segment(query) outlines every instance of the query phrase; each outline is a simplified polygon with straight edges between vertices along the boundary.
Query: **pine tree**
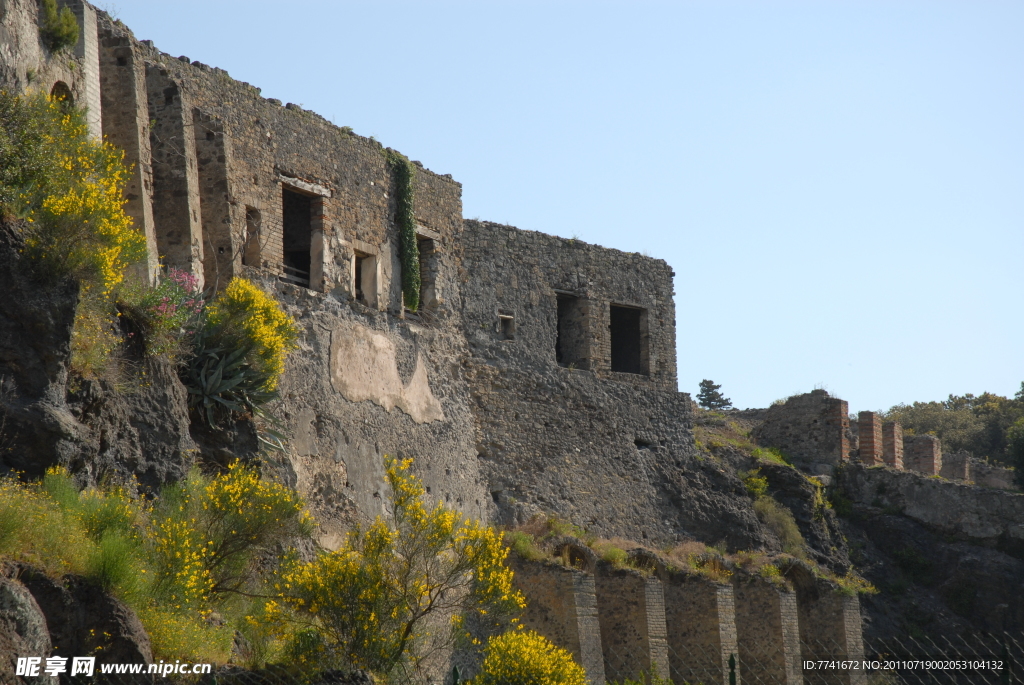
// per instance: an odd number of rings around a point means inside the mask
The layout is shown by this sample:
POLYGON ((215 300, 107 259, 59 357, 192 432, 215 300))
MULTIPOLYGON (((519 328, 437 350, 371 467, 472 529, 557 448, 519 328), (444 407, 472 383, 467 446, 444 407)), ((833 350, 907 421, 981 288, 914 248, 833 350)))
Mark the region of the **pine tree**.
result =
POLYGON ((702 408, 711 410, 726 409, 732 407, 731 400, 725 397, 719 391, 722 385, 714 384, 712 380, 704 379, 699 383, 700 391, 697 396, 698 402, 702 408))

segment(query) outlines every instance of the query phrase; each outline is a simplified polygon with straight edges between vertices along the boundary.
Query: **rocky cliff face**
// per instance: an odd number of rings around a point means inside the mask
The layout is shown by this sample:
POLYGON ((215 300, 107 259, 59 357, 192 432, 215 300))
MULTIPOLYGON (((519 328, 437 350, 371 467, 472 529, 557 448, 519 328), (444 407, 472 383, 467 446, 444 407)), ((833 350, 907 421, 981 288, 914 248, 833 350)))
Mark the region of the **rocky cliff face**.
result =
POLYGON ((71 337, 78 297, 78 285, 69 279, 54 282, 35 278, 21 251, 22 238, 17 224, 0 225, 0 291, 6 294, 0 301, 0 377, 3 387, 0 404, 3 420, 0 466, 7 473, 18 472, 35 479, 51 466, 61 465, 69 469, 84 485, 107 479, 116 482, 130 482, 134 476, 144 486, 154 488, 182 477, 194 461, 197 449, 191 437, 185 390, 167 360, 155 359, 144 361, 137 379, 130 382, 128 390, 119 390, 110 382, 73 377, 70 371, 71 337))

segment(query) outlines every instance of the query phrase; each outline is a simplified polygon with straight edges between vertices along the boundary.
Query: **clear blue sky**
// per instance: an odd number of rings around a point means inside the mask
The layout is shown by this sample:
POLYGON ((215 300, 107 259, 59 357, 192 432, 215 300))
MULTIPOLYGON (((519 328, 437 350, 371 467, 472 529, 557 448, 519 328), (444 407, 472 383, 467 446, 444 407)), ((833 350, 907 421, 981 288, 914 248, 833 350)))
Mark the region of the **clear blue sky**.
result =
POLYGON ((165 52, 201 60, 262 88, 264 96, 301 104, 463 182, 464 214, 664 258, 675 268, 680 390, 695 393, 700 379, 713 378, 738 407, 765 406, 777 398, 822 387, 849 401, 853 411, 985 390, 1011 396, 1024 379, 1024 3, 987 1, 629 2, 431 2, 100 0, 143 39, 152 39, 165 52))

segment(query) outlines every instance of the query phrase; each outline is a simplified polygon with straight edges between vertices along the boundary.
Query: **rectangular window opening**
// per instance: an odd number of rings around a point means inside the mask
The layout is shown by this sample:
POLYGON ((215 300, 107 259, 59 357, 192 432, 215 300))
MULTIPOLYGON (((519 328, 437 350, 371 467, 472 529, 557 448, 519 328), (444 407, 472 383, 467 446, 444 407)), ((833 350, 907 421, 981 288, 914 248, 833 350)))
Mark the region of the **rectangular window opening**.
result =
POLYGON ((313 197, 283 188, 283 238, 284 272, 281 280, 310 288, 311 253, 313 197))
POLYGON ((242 262, 243 266, 262 267, 262 250, 260 242, 260 231, 262 219, 260 211, 254 208, 246 206, 246 231, 245 242, 242 253, 242 262))
POLYGON ((513 313, 503 311, 499 311, 498 318, 498 326, 499 334, 502 340, 515 340, 515 322, 513 313))
POLYGON ((376 265, 376 256, 359 252, 355 252, 353 260, 353 292, 356 299, 370 306, 377 306, 376 265))
POLYGON ((420 308, 430 308, 436 305, 436 291, 435 286, 437 271, 437 258, 435 240, 428 238, 418 237, 417 241, 419 256, 420 280, 420 308))
POLYGON ((640 308, 611 304, 610 312, 611 371, 638 374, 648 374, 647 327, 647 311, 640 308))
POLYGON ((561 366, 571 368, 587 368, 588 352, 586 334, 586 308, 584 302, 581 298, 567 294, 557 293, 556 361, 561 366))

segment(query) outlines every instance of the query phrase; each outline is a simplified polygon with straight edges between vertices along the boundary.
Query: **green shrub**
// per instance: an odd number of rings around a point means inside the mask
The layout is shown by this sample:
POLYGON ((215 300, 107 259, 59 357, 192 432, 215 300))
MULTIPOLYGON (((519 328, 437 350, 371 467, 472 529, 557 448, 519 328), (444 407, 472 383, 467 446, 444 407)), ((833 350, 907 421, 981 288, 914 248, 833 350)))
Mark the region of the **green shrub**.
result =
POLYGON ((513 531, 508 534, 512 550, 520 557, 526 560, 533 561, 537 561, 542 559, 546 556, 542 550, 536 545, 533 535, 520 531, 513 531))
POLYGON ((802 536, 791 511, 769 496, 761 496, 754 501, 754 509, 761 521, 773 531, 780 541, 784 552, 802 559, 806 559, 806 543, 802 536))
POLYGON ((118 311, 131 322, 134 329, 128 333, 129 343, 134 336, 140 336, 145 352, 151 355, 162 355, 174 359, 190 352, 191 338, 201 324, 204 301, 196 277, 188 272, 173 268, 153 287, 139 279, 131 279, 116 292, 118 311))
POLYGON ((745 487, 750 495, 756 499, 765 496, 768 490, 768 482, 767 478, 760 475, 759 469, 755 469, 748 472, 739 471, 738 474, 743 482, 745 487))
POLYGON ((56 52, 70 48, 77 44, 79 37, 79 29, 77 21, 71 10, 65 6, 58 11, 56 0, 42 0, 43 19, 40 29, 40 33, 47 46, 51 51, 56 52))
POLYGON ((402 289, 405 306, 413 312, 419 309, 421 283, 419 245, 416 232, 414 187, 415 179, 415 166, 402 154, 390 150, 385 153, 387 161, 393 169, 395 174, 397 202, 396 215, 396 222, 399 232, 402 289))

